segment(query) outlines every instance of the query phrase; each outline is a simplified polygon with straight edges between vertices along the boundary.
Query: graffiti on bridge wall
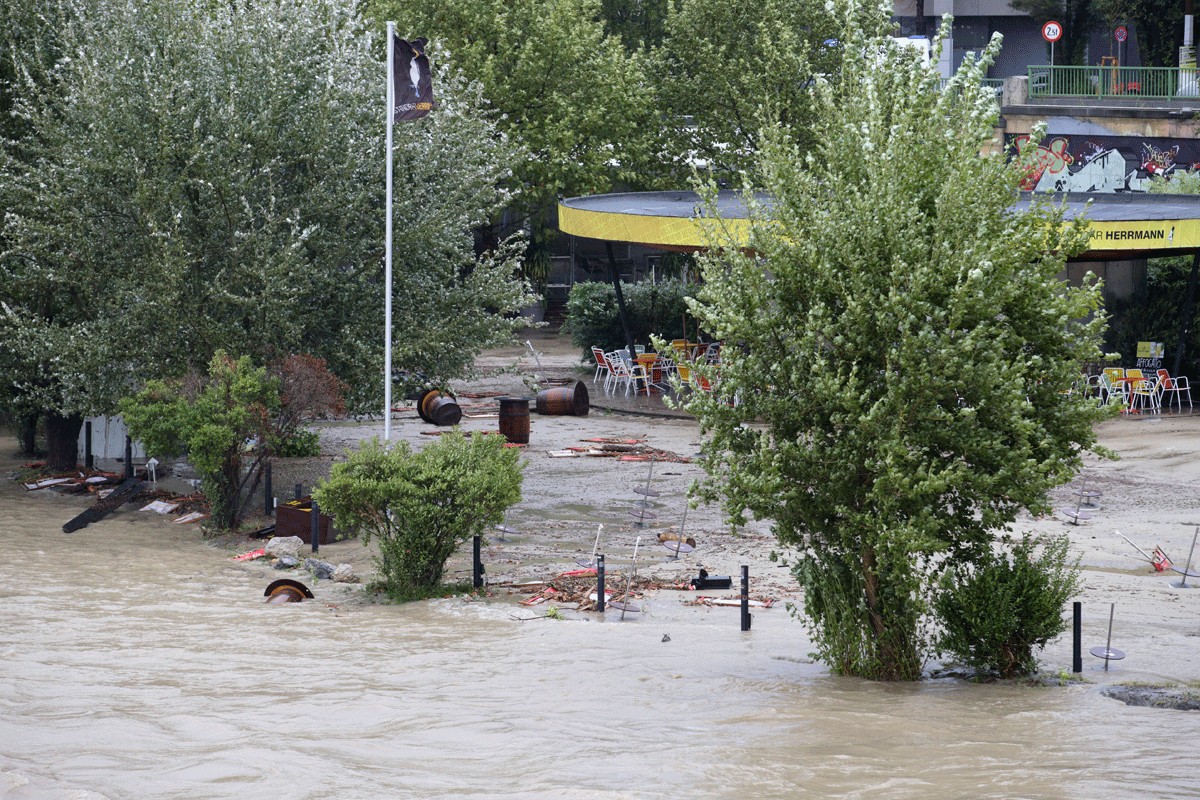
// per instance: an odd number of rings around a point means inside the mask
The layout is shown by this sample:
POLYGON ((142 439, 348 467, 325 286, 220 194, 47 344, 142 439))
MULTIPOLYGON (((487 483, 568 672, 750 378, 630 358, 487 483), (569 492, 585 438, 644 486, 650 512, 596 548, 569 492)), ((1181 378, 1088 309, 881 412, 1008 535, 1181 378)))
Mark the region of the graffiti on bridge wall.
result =
MULTIPOLYGON (((1091 192, 1106 193, 1146 191, 1153 176, 1168 177, 1177 170, 1192 170, 1200 168, 1200 142, 1193 140, 1130 137, 1082 136, 1047 136, 1037 148, 1034 163, 1022 179, 1021 188, 1028 191, 1053 192, 1091 192)), ((1028 141, 1028 136, 1009 136, 1009 145, 1014 149, 1028 141)))

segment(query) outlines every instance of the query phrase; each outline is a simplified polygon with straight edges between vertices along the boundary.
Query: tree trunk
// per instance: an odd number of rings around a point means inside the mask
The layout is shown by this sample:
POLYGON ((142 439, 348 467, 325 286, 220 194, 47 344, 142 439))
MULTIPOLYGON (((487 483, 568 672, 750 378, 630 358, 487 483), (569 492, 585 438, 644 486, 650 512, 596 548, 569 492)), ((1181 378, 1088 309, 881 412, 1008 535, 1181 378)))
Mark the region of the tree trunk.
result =
POLYGON ((30 456, 36 456, 36 433, 38 418, 38 414, 29 414, 20 416, 18 438, 20 447, 19 451, 21 455, 30 456))
POLYGON ((54 471, 66 471, 75 469, 78 465, 78 437, 84 421, 83 416, 79 414, 64 416, 54 413, 50 413, 45 416, 45 424, 47 443, 47 469, 54 471))

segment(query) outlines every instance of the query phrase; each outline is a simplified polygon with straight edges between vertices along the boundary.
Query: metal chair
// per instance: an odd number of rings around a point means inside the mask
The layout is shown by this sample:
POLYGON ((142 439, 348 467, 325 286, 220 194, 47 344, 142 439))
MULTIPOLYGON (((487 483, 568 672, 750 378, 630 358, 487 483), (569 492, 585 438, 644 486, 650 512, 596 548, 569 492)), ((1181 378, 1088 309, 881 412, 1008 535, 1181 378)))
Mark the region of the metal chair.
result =
POLYGON ((1182 398, 1185 394, 1189 404, 1189 410, 1193 409, 1188 380, 1187 376, 1172 378, 1166 369, 1159 369, 1156 374, 1158 378, 1157 389, 1161 405, 1161 397, 1169 392, 1174 394, 1177 407, 1181 412, 1182 398))
POLYGON ((592 346, 591 350, 596 367, 593 379, 593 383, 597 382, 603 374, 607 385, 610 370, 604 352, 599 346, 592 346))

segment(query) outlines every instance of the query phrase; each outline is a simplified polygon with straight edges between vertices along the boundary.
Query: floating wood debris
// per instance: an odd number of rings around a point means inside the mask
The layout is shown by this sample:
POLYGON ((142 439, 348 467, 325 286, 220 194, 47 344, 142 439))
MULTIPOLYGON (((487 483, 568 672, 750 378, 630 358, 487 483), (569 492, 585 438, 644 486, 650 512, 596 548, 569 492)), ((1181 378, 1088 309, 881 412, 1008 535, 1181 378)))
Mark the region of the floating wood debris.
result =
POLYGON ((143 490, 145 486, 143 482, 136 478, 128 478, 109 494, 101 499, 94 505, 63 525, 63 532, 71 533, 106 517, 119 507, 127 502, 134 500, 143 490))

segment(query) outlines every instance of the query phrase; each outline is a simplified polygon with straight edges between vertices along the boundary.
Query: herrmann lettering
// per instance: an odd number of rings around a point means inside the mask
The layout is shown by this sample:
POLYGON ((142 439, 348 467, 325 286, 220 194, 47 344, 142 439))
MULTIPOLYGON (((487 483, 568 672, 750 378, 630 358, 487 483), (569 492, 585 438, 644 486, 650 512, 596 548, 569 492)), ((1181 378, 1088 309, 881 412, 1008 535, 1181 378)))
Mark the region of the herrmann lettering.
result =
POLYGON ((1110 241, 1115 240, 1164 240, 1166 237, 1166 232, 1162 230, 1136 230, 1124 231, 1118 230, 1116 231, 1106 231, 1103 238, 1110 241))

